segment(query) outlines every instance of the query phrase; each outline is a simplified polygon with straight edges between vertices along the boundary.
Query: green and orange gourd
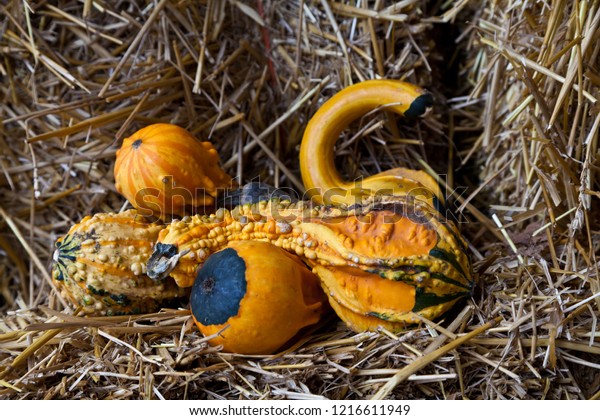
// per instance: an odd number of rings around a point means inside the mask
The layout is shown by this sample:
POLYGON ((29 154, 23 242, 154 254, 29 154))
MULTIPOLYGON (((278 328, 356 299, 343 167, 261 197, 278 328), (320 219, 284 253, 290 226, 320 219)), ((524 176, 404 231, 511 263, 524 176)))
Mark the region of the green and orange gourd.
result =
POLYGON ((211 345, 221 345, 224 351, 248 354, 270 354, 292 343, 303 329, 317 323, 328 308, 327 299, 320 286, 318 277, 309 270, 299 258, 267 242, 247 241, 234 241, 222 250, 211 255, 198 271, 191 293, 190 301, 193 317, 201 332, 210 339, 211 345))
MULTIPOLYGON (((347 206, 357 205, 367 197, 392 196, 408 204, 404 213, 410 221, 402 228, 396 224, 394 229, 405 229, 404 232, 423 232, 419 225, 431 227, 431 220, 436 219, 441 224, 428 233, 438 237, 438 244, 443 243, 443 237, 453 237, 451 246, 424 246, 428 240, 412 234, 412 250, 409 244, 406 249, 414 254, 405 268, 413 278, 379 273, 384 278, 378 278, 368 271, 357 270, 351 266, 332 268, 326 265, 317 265, 314 270, 321 277, 324 287, 328 291, 331 304, 339 315, 355 330, 372 329, 381 326, 397 330, 396 314, 388 308, 395 308, 402 313, 412 304, 411 295, 416 299, 410 311, 429 318, 435 318, 455 304, 454 294, 445 292, 454 287, 454 293, 461 294, 460 289, 468 295, 472 287, 472 273, 466 250, 466 243, 452 222, 443 215, 445 199, 437 182, 427 172, 405 168, 394 168, 366 178, 357 183, 344 180, 334 166, 334 146, 343 130, 353 121, 380 108, 411 118, 424 116, 433 104, 433 98, 428 92, 409 83, 392 80, 370 80, 350 86, 336 94, 319 109, 307 124, 300 150, 300 161, 303 182, 312 200, 324 204, 347 206), (439 286, 431 288, 422 288, 422 277, 437 278, 439 286), (455 272, 440 269, 442 261, 453 264, 455 272), (422 264, 424 254, 435 258, 422 264), (405 304, 397 305, 404 298, 405 304)), ((381 229, 391 228, 380 222, 381 229)))
POLYGON ((357 202, 354 183, 343 181, 333 165, 333 146, 340 132, 350 121, 380 106, 386 106, 393 111, 415 117, 424 114, 432 102, 431 96, 422 90, 406 83, 391 81, 370 81, 353 86, 337 94, 321 108, 309 122, 301 147, 301 167, 306 189, 317 193, 312 200, 292 203, 276 199, 237 207, 231 210, 220 209, 216 213, 173 222, 160 233, 157 247, 148 264, 149 276, 158 279, 170 274, 182 288, 193 284, 197 269, 214 253, 226 248, 231 241, 260 241, 272 244, 300 257, 318 276, 332 306, 343 320, 356 331, 372 330, 383 326, 395 332, 420 321, 420 316, 432 319, 440 316, 462 298, 470 295, 473 287, 471 267, 467 253, 467 245, 454 224, 439 211, 437 205, 444 202, 438 184, 425 172, 398 168, 363 180, 361 193, 357 202), (337 188, 339 201, 323 202, 328 195, 318 192, 337 188))
POLYGON ((435 318, 451 307, 458 299, 470 295, 472 284, 465 243, 437 212, 422 207, 418 214, 413 213, 412 204, 399 197, 375 197, 369 202, 349 210, 306 202, 291 203, 274 200, 241 206, 209 216, 194 216, 184 221, 173 222, 160 233, 157 246, 148 264, 149 275, 158 280, 169 274, 182 288, 194 284, 196 272, 211 255, 227 247, 230 242, 239 240, 267 242, 299 257, 318 275, 334 309, 343 306, 337 313, 355 330, 375 329, 384 324, 393 330, 399 330, 420 320, 414 313, 429 318, 435 318))

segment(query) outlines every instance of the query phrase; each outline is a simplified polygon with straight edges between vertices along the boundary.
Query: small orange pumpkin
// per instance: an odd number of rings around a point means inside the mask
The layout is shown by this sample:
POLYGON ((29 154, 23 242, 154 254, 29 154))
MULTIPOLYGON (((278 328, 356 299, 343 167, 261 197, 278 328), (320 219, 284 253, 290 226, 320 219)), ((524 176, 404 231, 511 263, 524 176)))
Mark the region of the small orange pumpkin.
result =
POLYGON ((327 307, 327 298, 320 287, 318 277, 311 272, 299 258, 270 243, 255 241, 235 241, 230 243, 229 247, 210 256, 198 272, 190 297, 192 315, 201 332, 206 336, 219 334, 209 341, 214 345, 222 345, 224 351, 247 354, 270 354, 290 343, 301 329, 318 322, 327 307))
POLYGON ((121 148, 117 151, 114 172, 116 188, 142 215, 158 217, 164 220, 171 215, 184 215, 188 209, 205 206, 212 207, 219 189, 232 187, 232 178, 220 168, 217 151, 210 142, 200 142, 188 131, 176 125, 160 123, 143 128, 124 140, 121 148))

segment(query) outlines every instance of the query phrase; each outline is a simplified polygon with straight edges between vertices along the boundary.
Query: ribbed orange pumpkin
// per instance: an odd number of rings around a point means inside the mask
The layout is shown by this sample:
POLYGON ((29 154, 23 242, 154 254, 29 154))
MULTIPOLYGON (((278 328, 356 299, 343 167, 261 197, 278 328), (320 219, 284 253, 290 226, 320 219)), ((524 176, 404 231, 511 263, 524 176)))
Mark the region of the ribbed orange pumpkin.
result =
POLYGON ((142 215, 158 217, 165 220, 171 215, 184 215, 186 211, 205 206, 212 207, 219 189, 224 189, 232 186, 232 178, 220 168, 217 151, 210 142, 201 142, 186 130, 176 125, 160 123, 147 126, 124 140, 122 147, 117 151, 114 172, 116 188, 142 215))

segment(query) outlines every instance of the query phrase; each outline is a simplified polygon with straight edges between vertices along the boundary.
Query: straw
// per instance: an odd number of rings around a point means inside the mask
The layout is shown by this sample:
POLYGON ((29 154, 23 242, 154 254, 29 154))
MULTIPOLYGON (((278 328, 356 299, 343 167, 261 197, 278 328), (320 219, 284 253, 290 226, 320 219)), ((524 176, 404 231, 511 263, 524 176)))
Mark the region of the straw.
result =
POLYGON ((600 395, 600 350, 598 328, 600 297, 600 195, 598 150, 600 77, 598 73, 600 0, 527 2, 515 0, 448 1, 404 0, 395 2, 343 0, 148 2, 106 2, 67 0, 56 2, 3 2, 0 12, 0 399, 203 399, 374 399, 598 399, 600 395), (403 331, 352 332, 335 314, 302 334, 299 340, 274 355, 243 355, 224 352, 196 329, 188 307, 164 309, 158 313, 99 318, 73 315, 73 306, 55 290, 51 275, 56 240, 87 215, 132 207, 116 191, 113 174, 115 155, 123 139, 142 127, 157 122, 177 123, 217 148, 223 168, 241 183, 258 180, 303 194, 298 158, 299 146, 308 120, 326 100, 351 83, 381 77, 408 81, 429 90, 434 96, 434 110, 423 119, 408 120, 380 111, 353 122, 336 143, 336 167, 347 180, 402 166, 435 174, 446 194, 447 215, 465 236, 475 275, 473 295, 436 320, 424 320, 403 331))

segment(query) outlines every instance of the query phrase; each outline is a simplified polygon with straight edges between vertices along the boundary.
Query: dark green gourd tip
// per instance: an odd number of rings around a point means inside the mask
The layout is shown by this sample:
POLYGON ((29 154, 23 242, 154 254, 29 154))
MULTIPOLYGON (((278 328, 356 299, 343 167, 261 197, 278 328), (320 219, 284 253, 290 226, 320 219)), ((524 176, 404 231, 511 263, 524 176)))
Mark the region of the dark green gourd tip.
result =
POLYGON ((195 319, 203 325, 222 325, 230 318, 238 314, 241 302, 245 295, 247 287, 246 276, 246 264, 233 248, 227 248, 210 256, 199 271, 191 291, 190 302, 192 313, 195 319))
POLYGON ((263 182, 252 181, 235 190, 226 190, 220 193, 216 201, 216 207, 232 208, 240 205, 261 203, 259 202, 274 200, 288 200, 291 202, 297 202, 298 198, 296 194, 293 190, 285 188, 277 188, 263 182))
POLYGON ((447 219, 450 214, 449 215, 448 210, 441 200, 435 195, 433 197, 433 205, 435 210, 439 213, 445 218, 447 219))
POLYGON ((414 118, 424 115, 427 110, 433 106, 433 97, 430 93, 426 93, 421 95, 414 100, 409 107, 404 113, 405 117, 414 118))
POLYGON ((165 244, 158 242, 160 243, 156 243, 154 252, 160 254, 161 258, 162 257, 170 258, 173 257, 178 253, 177 246, 172 244, 165 244))
POLYGON ((412 310, 413 312, 417 312, 422 310, 428 307, 440 305, 449 302, 460 299, 466 297, 470 295, 470 291, 465 291, 444 295, 439 295, 435 293, 431 293, 425 292, 422 288, 418 287, 416 289, 415 304, 412 310))

